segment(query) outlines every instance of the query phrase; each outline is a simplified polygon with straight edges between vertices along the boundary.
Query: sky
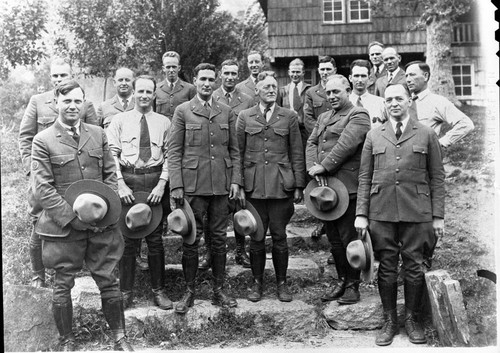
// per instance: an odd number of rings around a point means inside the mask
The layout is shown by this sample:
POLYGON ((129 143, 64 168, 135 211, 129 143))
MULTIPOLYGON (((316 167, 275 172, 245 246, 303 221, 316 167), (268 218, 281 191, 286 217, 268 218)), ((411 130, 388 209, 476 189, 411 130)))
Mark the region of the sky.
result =
POLYGON ((219 0, 220 4, 220 8, 229 12, 234 16, 236 16, 238 11, 242 11, 246 10, 247 7, 253 3, 253 0, 219 0))

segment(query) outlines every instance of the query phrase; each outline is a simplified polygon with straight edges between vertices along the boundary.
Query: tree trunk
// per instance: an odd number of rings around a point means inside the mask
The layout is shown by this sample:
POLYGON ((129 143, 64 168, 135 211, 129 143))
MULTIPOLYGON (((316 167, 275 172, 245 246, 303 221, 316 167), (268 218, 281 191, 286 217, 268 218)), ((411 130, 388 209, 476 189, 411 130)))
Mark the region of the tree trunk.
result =
POLYGON ((431 22, 427 24, 426 34, 427 34, 427 54, 426 63, 430 66, 431 74, 429 82, 429 89, 433 92, 445 96, 456 105, 461 105, 455 94, 455 88, 451 72, 451 56, 452 52, 451 47, 453 29, 453 25, 449 18, 443 17, 434 17, 431 22))

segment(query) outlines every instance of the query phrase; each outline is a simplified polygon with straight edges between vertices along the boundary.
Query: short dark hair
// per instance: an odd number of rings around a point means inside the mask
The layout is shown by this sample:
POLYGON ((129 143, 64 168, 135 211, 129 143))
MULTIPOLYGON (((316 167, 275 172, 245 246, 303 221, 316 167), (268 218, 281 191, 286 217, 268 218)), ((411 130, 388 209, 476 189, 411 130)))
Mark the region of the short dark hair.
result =
POLYGON ((373 41, 368 44, 368 49, 369 51, 371 47, 376 45, 381 47, 383 49, 385 48, 384 44, 381 43, 377 41, 373 41))
POLYGON ((72 91, 73 90, 79 88, 82 90, 84 96, 85 96, 85 92, 84 90, 76 80, 70 79, 61 81, 56 87, 55 90, 55 96, 57 97, 60 95, 65 95, 72 91))
POLYGON ((429 79, 431 74, 429 65, 422 61, 420 61, 416 60, 418 61, 413 61, 405 65, 405 72, 409 66, 414 65, 418 65, 420 69, 424 72, 428 73, 428 77, 429 79))
POLYGON ((333 66, 336 67, 336 63, 334 59, 332 57, 328 56, 320 56, 318 60, 318 63, 332 63, 333 66))
POLYGON ((154 91, 156 91, 156 85, 157 87, 156 81, 153 76, 147 75, 141 75, 137 77, 136 77, 133 82, 132 85, 135 91, 136 83, 139 79, 143 79, 152 81, 154 84, 154 91))
POLYGON ((216 69, 215 65, 208 63, 199 63, 194 69, 194 74, 196 78, 200 70, 211 70, 215 72, 216 74, 216 69))
POLYGON ((391 86, 395 86, 399 85, 403 87, 408 97, 411 97, 411 94, 409 89, 406 83, 389 83, 386 87, 384 91, 384 94, 387 88, 391 86))
POLYGON ((237 66, 239 69, 239 65, 237 61, 238 60, 232 59, 226 59, 228 60, 224 60, 221 65, 221 70, 222 68, 222 67, 227 66, 237 66))
POLYGON ((358 59, 356 60, 355 60, 351 63, 350 68, 351 73, 352 75, 352 70, 354 66, 365 67, 368 69, 368 73, 369 75, 372 69, 372 65, 370 61, 362 59, 358 59))

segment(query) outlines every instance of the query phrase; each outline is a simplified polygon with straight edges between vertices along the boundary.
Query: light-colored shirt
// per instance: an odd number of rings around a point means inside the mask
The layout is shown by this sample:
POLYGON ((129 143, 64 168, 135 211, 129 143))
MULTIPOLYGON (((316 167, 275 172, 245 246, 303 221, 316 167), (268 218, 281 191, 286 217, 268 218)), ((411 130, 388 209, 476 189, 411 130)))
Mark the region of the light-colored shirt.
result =
POLYGON ((373 68, 374 75, 375 74, 377 75, 384 70, 385 65, 382 62, 378 67, 374 65, 373 68))
POLYGON ((446 97, 435 94, 429 91, 429 89, 425 89, 417 95, 418 97, 414 102, 416 104, 418 119, 423 124, 433 128, 439 137, 443 121, 453 127, 443 136, 439 139, 440 145, 447 147, 464 137, 474 129, 474 125, 470 118, 462 112, 450 101, 446 97))
POLYGON ((199 95, 195 96, 197 97, 201 104, 201 105, 205 106, 206 103, 208 103, 211 109, 213 106, 213 98, 214 97, 210 96, 209 100, 206 101, 202 99, 199 95))
MULTIPOLYGON (((62 127, 65 128, 70 136, 73 136, 74 133, 71 130, 73 126, 68 125, 62 122, 60 118, 58 118, 58 120, 62 127)), ((81 121, 80 118, 74 126, 76 130, 78 137, 80 134, 80 125, 81 121)))
POLYGON ((264 114, 266 107, 260 103, 259 102, 259 107, 262 114, 268 123, 271 117, 274 112, 275 108, 275 104, 272 104, 269 111, 267 112, 267 116, 264 116, 264 114))
MULTIPOLYGON (((401 128, 401 132, 404 133, 404 132, 409 120, 409 116, 408 113, 404 119, 400 121, 402 124, 401 128)), ((397 126, 398 121, 397 121, 392 118, 389 119, 394 132, 396 133, 397 126)))
POLYGON ((360 96, 358 96, 353 90, 349 97, 352 104, 356 106, 359 97, 361 97, 361 103, 364 108, 368 110, 371 122, 371 127, 374 128, 380 125, 387 120, 385 113, 384 115, 385 108, 384 99, 381 97, 373 95, 367 92, 367 91, 360 96))
POLYGON ((167 150, 167 136, 171 124, 168 118, 160 114, 151 111, 145 114, 151 141, 151 157, 146 163, 139 158, 140 136, 142 113, 135 109, 130 111, 116 114, 106 131, 111 152, 117 163, 117 178, 122 178, 121 167, 147 168, 158 166, 162 166, 162 170, 160 178, 168 181, 167 150))
POLYGON ((395 77, 401 69, 398 66, 392 73, 388 71, 387 72, 388 83, 392 82, 390 80, 392 74, 392 79, 396 78, 395 77))
POLYGON ((293 94, 295 87, 296 86, 297 86, 299 97, 300 100, 300 93, 302 89, 303 85, 303 81, 301 81, 297 84, 296 84, 292 82, 290 84, 289 99, 290 109, 294 110, 293 107, 294 107, 294 103, 293 98, 294 100, 294 94, 293 94))

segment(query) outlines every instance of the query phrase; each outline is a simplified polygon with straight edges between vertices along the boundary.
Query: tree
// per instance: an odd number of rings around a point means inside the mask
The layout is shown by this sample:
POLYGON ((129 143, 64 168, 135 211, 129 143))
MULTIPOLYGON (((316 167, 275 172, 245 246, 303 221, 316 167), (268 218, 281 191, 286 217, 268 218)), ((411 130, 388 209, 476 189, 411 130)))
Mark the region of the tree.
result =
POLYGON ((395 9, 408 8, 418 11, 421 13, 418 23, 415 24, 416 27, 420 26, 426 28, 427 38, 427 53, 426 61, 432 72, 428 87, 434 92, 447 97, 456 104, 459 103, 455 95, 454 84, 451 72, 451 57, 452 51, 451 47, 453 28, 453 24, 457 17, 469 11, 476 0, 367 0, 375 12, 389 14, 395 9))
POLYGON ((6 78, 11 68, 15 68, 17 66, 39 64, 42 59, 46 56, 45 52, 44 43, 40 40, 45 29, 47 14, 47 3, 43 0, 19 0, 17 1, 2 2, 0 6, 0 75, 2 79, 6 78))

